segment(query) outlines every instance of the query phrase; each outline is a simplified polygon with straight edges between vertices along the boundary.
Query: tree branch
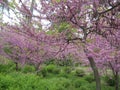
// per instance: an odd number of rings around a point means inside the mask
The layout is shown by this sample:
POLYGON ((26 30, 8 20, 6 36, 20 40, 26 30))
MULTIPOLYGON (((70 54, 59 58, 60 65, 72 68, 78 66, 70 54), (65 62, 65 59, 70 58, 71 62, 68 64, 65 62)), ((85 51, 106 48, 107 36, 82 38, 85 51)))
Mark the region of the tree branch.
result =
POLYGON ((120 2, 118 3, 114 6, 111 8, 99 13, 99 15, 105 14, 106 13, 114 9, 119 6, 120 6, 120 2))

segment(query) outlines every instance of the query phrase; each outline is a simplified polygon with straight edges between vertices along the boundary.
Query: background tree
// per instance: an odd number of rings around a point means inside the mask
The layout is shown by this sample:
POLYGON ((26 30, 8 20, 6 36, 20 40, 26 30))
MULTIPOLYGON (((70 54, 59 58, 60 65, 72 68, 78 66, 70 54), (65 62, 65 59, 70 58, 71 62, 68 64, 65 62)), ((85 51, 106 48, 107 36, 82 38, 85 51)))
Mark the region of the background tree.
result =
MULTIPOLYGON (((88 59, 92 69, 93 70, 96 81, 96 90, 101 90, 100 78, 98 70, 98 67, 96 66, 98 59, 94 56, 94 52, 90 54, 89 46, 90 40, 97 37, 94 35, 99 35, 103 37, 98 37, 99 40, 107 39, 108 47, 117 48, 115 49, 119 51, 119 38, 120 20, 119 16, 120 16, 119 12, 120 8, 120 1, 118 0, 89 0, 91 1, 85 0, 60 0, 52 1, 44 0, 36 1, 37 3, 33 0, 30 2, 27 0, 23 0, 25 1, 20 0, 19 5, 18 3, 14 1, 12 6, 15 6, 16 9, 12 11, 17 12, 16 16, 18 16, 18 23, 14 22, 10 23, 13 25, 2 23, 1 28, 1 38, 4 40, 0 42, 5 42, 0 46, 3 50, 2 55, 4 51, 4 53, 11 58, 16 62, 20 61, 24 63, 28 62, 35 64, 38 69, 42 61, 47 60, 47 59, 52 57, 63 58, 71 53, 75 56, 79 58, 80 54, 81 47, 84 52, 85 58, 87 58, 88 59), (41 19, 46 19, 50 21, 52 25, 51 25, 53 30, 49 30, 44 32, 40 29, 41 25, 41 19), (7 50, 3 47, 7 45, 8 45, 7 50), (58 30, 54 27, 59 26, 58 30), (61 24, 66 27, 60 27, 61 24), (7 41, 6 37, 7 39, 9 35, 9 39, 7 41), (38 7, 39 4, 42 7, 38 7), (36 11, 37 15, 34 13, 36 11)), ((101 45, 102 41, 97 46, 101 45)), ((112 52, 109 52, 109 54, 106 54, 107 56, 112 52)), ((118 85, 116 85, 116 88, 118 88, 118 85)), ((111 62, 111 66, 113 62, 111 62)), ((113 51, 115 51, 114 48, 113 51)), ((2 3, 4 2, 3 0, 2 3)), ((104 48, 99 48, 102 49, 104 48)))
POLYGON ((107 0, 109 1, 100 0, 94 1, 96 0, 86 1, 88 0, 81 1, 83 0, 71 0, 73 1, 65 0, 60 0, 56 2, 48 3, 48 2, 43 0, 42 3, 43 9, 43 13, 45 13, 45 14, 50 21, 55 22, 65 22, 65 21, 71 24, 72 24, 72 26, 77 28, 77 29, 81 31, 81 33, 78 33, 78 30, 76 33, 80 35, 81 34, 84 36, 82 37, 78 37, 70 39, 68 39, 68 41, 79 40, 84 44, 84 52, 85 52, 87 57, 94 72, 94 74, 96 81, 96 90, 100 90, 101 88, 100 83, 100 79, 97 67, 96 67, 94 58, 88 55, 87 42, 88 35, 92 34, 96 34, 94 33, 104 36, 102 37, 107 37, 107 35, 115 34, 112 32, 115 32, 119 30, 119 20, 120 22, 118 15, 119 17, 119 8, 120 4, 119 0, 113 1, 115 0, 107 0), (118 11, 115 13, 113 12, 118 11))

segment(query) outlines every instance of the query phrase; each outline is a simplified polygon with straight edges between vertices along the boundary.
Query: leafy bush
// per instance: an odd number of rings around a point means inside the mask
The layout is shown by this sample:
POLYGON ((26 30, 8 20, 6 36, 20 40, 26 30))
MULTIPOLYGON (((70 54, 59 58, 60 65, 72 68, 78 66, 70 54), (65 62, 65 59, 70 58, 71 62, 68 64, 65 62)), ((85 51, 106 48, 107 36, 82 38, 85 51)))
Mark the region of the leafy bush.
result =
POLYGON ((61 77, 68 78, 72 76, 73 76, 71 72, 71 67, 64 67, 60 69, 61 71, 61 73, 59 73, 60 78, 61 77))
MULTIPOLYGON (((72 72, 77 73, 73 71, 70 73, 69 74, 64 72, 64 68, 67 68, 65 67, 61 67, 59 68, 54 65, 53 66, 56 68, 52 69, 52 73, 49 73, 47 69, 49 68, 45 66, 44 65, 38 73, 38 75, 37 75, 33 73, 22 73, 25 72, 31 72, 33 71, 29 69, 34 67, 30 66, 26 66, 22 69, 24 71, 20 71, 15 71, 14 67, 15 67, 13 63, 8 64, 10 65, 1 65, 0 68, 1 68, 0 70, 6 70, 8 71, 0 72, 0 90, 96 90, 95 84, 96 85, 92 74, 83 76, 85 77, 78 77, 73 75, 72 72), (8 72, 10 67, 12 67, 11 72, 7 73, 4 72, 8 72), (61 73, 60 74, 56 75, 59 71, 60 69, 61 71, 61 73), (53 75, 50 77, 49 79, 49 75, 53 75), (43 77, 40 77, 41 76, 43 77)), ((102 90, 106 90, 106 89, 110 90, 114 90, 114 88, 111 84, 111 86, 105 85, 102 83, 102 90)), ((105 80, 109 78, 109 76, 108 76, 104 78, 106 79, 105 80)), ((66 67, 69 68, 70 70, 70 67, 66 67)), ((51 66, 51 65, 49 66, 50 68, 51 66)), ((102 80, 104 80, 103 78, 102 80)))
POLYGON ((67 80, 63 80, 61 83, 61 84, 64 88, 68 88, 69 87, 71 83, 66 79, 67 80))
POLYGON ((37 75, 44 77, 48 76, 47 75, 47 71, 46 68, 41 68, 41 70, 37 72, 37 75))
POLYGON ((114 81, 113 77, 105 76, 105 82, 110 86, 115 86, 115 79, 114 81))
POLYGON ((85 74, 85 72, 81 69, 76 69, 75 74, 76 76, 83 77, 85 74))
POLYGON ((47 72, 52 73, 53 73, 54 69, 56 69, 56 66, 54 65, 49 65, 45 67, 47 71, 47 72))
POLYGON ((59 74, 61 70, 56 66, 52 64, 49 65, 45 66, 47 67, 43 67, 47 70, 48 73, 59 74))
POLYGON ((55 83, 56 89, 54 90, 71 90, 69 89, 71 85, 70 80, 62 77, 60 77, 56 79, 58 81, 55 83))
POLYGON ((22 68, 22 72, 26 73, 30 72, 34 72, 35 71, 35 67, 29 65, 25 65, 23 69, 22 68))
POLYGON ((73 83, 73 84, 75 88, 79 88, 83 85, 88 84, 88 82, 83 79, 76 79, 73 83))
POLYGON ((67 74, 71 73, 71 67, 64 67, 63 69, 64 73, 68 73, 67 74))
POLYGON ((82 86, 81 85, 80 90, 91 90, 89 88, 85 86, 82 86))
POLYGON ((14 81, 14 79, 7 75, 8 76, 0 74, 0 90, 6 90, 13 85, 14 81))
POLYGON ((61 77, 68 78, 69 76, 69 75, 63 72, 62 71, 59 75, 59 77, 61 77))
POLYGON ((102 90, 114 90, 114 87, 106 86, 102 86, 102 90))
POLYGON ((95 81, 94 77, 90 75, 87 75, 83 78, 90 83, 91 83, 95 81))
POLYGON ((74 83, 75 88, 78 88, 83 85, 81 85, 81 80, 76 80, 74 83))
POLYGON ((7 64, 0 64, 0 72, 2 72, 7 73, 15 70, 15 64, 11 62, 7 64))
POLYGON ((59 68, 55 68, 54 70, 53 68, 53 74, 59 74, 61 70, 59 68))
POLYGON ((8 76, 13 79, 11 81, 9 81, 13 84, 7 88, 10 88, 6 90, 35 90, 33 89, 37 90, 39 89, 35 89, 38 87, 36 86, 38 81, 39 81, 39 77, 37 75, 33 74, 28 74, 30 73, 25 74, 20 72, 15 72, 13 73, 8 74, 10 75, 6 75, 8 76))

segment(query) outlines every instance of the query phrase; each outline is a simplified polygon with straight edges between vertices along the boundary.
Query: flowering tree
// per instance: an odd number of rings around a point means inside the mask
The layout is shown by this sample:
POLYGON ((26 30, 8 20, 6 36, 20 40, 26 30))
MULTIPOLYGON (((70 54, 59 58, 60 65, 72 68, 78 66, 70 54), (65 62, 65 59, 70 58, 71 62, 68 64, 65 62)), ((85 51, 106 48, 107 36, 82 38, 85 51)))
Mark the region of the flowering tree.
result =
POLYGON ((16 71, 18 68, 18 63, 22 64, 22 65, 31 63, 32 64, 36 66, 36 70, 39 70, 40 65, 45 61, 50 59, 52 58, 63 59, 69 57, 69 56, 76 57, 76 59, 79 59, 80 57, 79 53, 82 52, 77 49, 81 47, 78 47, 78 46, 71 43, 72 44, 68 44, 66 40, 63 39, 66 37, 63 37, 65 33, 61 33, 56 35, 57 34, 52 35, 45 33, 47 32, 40 31, 36 31, 35 28, 34 28, 27 26, 24 25, 23 27, 22 24, 19 28, 19 26, 13 26, 15 25, 11 26, 3 27, 3 29, 0 33, 1 39, 1 44, 2 42, 0 49, 1 47, 1 54, 9 58, 15 62, 16 66, 16 71), (24 32, 23 30, 24 28, 24 32))
POLYGON ((94 36, 94 39, 93 37, 91 42, 89 42, 88 47, 87 47, 89 51, 89 55, 93 57, 94 57, 94 58, 96 61, 96 63, 98 67, 103 69, 104 68, 110 68, 112 70, 115 82, 115 90, 118 90, 119 88, 119 79, 120 63, 120 58, 119 54, 120 56, 120 51, 119 47, 120 41, 119 41, 120 39, 118 35, 119 31, 115 33, 114 36, 115 37, 109 37, 109 40, 98 35, 94 36))
POLYGON ((119 26, 120 22, 119 14, 120 2, 119 0, 89 0, 91 1, 85 0, 61 0, 57 1, 49 2, 45 0, 42 0, 43 15, 44 13, 49 21, 50 20, 52 23, 56 23, 57 21, 58 25, 60 22, 67 22, 73 26, 71 27, 75 27, 77 28, 77 32, 75 32, 79 35, 74 38, 69 38, 66 40, 71 41, 75 41, 80 40, 84 45, 84 51, 87 57, 94 72, 94 74, 96 81, 96 90, 101 90, 100 81, 100 79, 97 67, 96 66, 94 57, 93 57, 89 55, 89 51, 87 47, 87 39, 91 37, 87 37, 90 35, 96 34, 100 35, 105 38, 110 39, 107 41, 111 41, 111 38, 108 37, 115 35, 113 34, 118 31, 120 28, 119 26), (80 33, 79 31, 80 29, 80 33), (83 36, 80 36, 81 35, 83 36))
MULTIPOLYGON (((12 52, 8 50, 4 49, 4 51, 7 51, 7 55, 17 62, 20 61, 24 63, 28 61, 29 62, 36 63, 38 68, 43 59, 44 60, 53 57, 61 58, 72 53, 73 56, 77 56, 79 59, 81 47, 79 46, 82 46, 84 53, 85 54, 87 59, 88 59, 92 69, 93 70, 96 81, 96 90, 101 90, 100 77, 98 71, 98 67, 96 66, 97 62, 101 62, 94 54, 99 52, 98 48, 95 52, 92 46, 96 47, 95 45, 99 46, 102 44, 107 46, 105 47, 100 47, 102 60, 105 60, 106 57, 111 58, 109 54, 116 50, 113 48, 116 48, 119 52, 119 38, 120 20, 119 16, 120 6, 120 1, 118 0, 65 0, 51 0, 53 1, 45 0, 39 0, 39 4, 43 7, 39 8, 35 4, 34 0, 32 0, 30 6, 28 6, 24 4, 28 1, 27 0, 23 0, 26 2, 24 2, 20 0, 21 6, 15 4, 17 8, 17 9, 22 16, 22 20, 20 17, 18 27, 16 27, 16 25, 4 27, 4 29, 2 25, 2 27, 5 31, 1 32, 1 37, 3 32, 5 36, 4 38, 5 46, 9 44, 9 48, 12 49, 12 52), (60 28, 57 33, 57 36, 54 32, 54 35, 50 36, 45 33, 46 32, 37 31, 37 30, 36 26, 40 26, 39 21, 40 23, 41 19, 45 19, 49 20, 52 24, 53 27, 56 26, 55 24, 59 25, 64 22, 70 25, 70 27, 66 28, 60 28), (102 42, 92 45, 89 43, 91 38, 95 38, 101 41, 105 41, 103 40, 106 39, 107 45, 102 42), (39 13, 39 15, 37 15, 33 14, 33 10, 39 13), (108 51, 106 49, 110 47, 111 45, 112 49, 108 51), (103 37, 97 37, 95 35, 99 35, 103 37), (9 39, 7 41, 6 39, 9 35, 9 39), (104 56, 107 51, 109 53, 104 56), (104 52, 103 48, 104 50, 105 48, 105 54, 104 52), (26 24, 26 20, 27 18, 27 22, 26 24)), ((110 62, 113 68, 113 62, 110 61, 110 62)), ((55 28, 53 28, 52 27, 53 31, 55 31, 55 28)), ((101 65, 104 63, 103 61, 101 65)), ((112 55, 115 56, 117 55, 112 55)))

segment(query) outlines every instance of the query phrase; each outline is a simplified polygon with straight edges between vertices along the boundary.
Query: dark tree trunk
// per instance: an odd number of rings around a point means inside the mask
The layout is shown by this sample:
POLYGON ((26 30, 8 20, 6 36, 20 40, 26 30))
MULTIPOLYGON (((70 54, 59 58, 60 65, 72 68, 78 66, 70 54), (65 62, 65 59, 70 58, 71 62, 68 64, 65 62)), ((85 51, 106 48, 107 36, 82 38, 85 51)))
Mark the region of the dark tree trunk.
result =
MULTIPOLYGON (((115 82, 115 90, 119 90, 119 75, 118 71, 115 71, 113 66, 111 62, 109 62, 110 67, 113 73, 114 78, 115 82)), ((117 65, 117 60, 116 63, 117 65)))
POLYGON ((101 83, 100 76, 98 70, 98 68, 97 68, 93 58, 92 57, 88 57, 88 59, 89 61, 94 74, 94 76, 96 83, 96 90, 101 90, 101 83))
POLYGON ((35 68, 37 72, 38 72, 40 68, 41 62, 39 62, 36 66, 35 68))
POLYGON ((114 75, 115 81, 115 90, 119 90, 119 75, 117 71, 115 77, 114 75))
POLYGON ((16 71, 18 71, 19 67, 18 68, 18 64, 19 63, 15 62, 16 67, 16 71))

